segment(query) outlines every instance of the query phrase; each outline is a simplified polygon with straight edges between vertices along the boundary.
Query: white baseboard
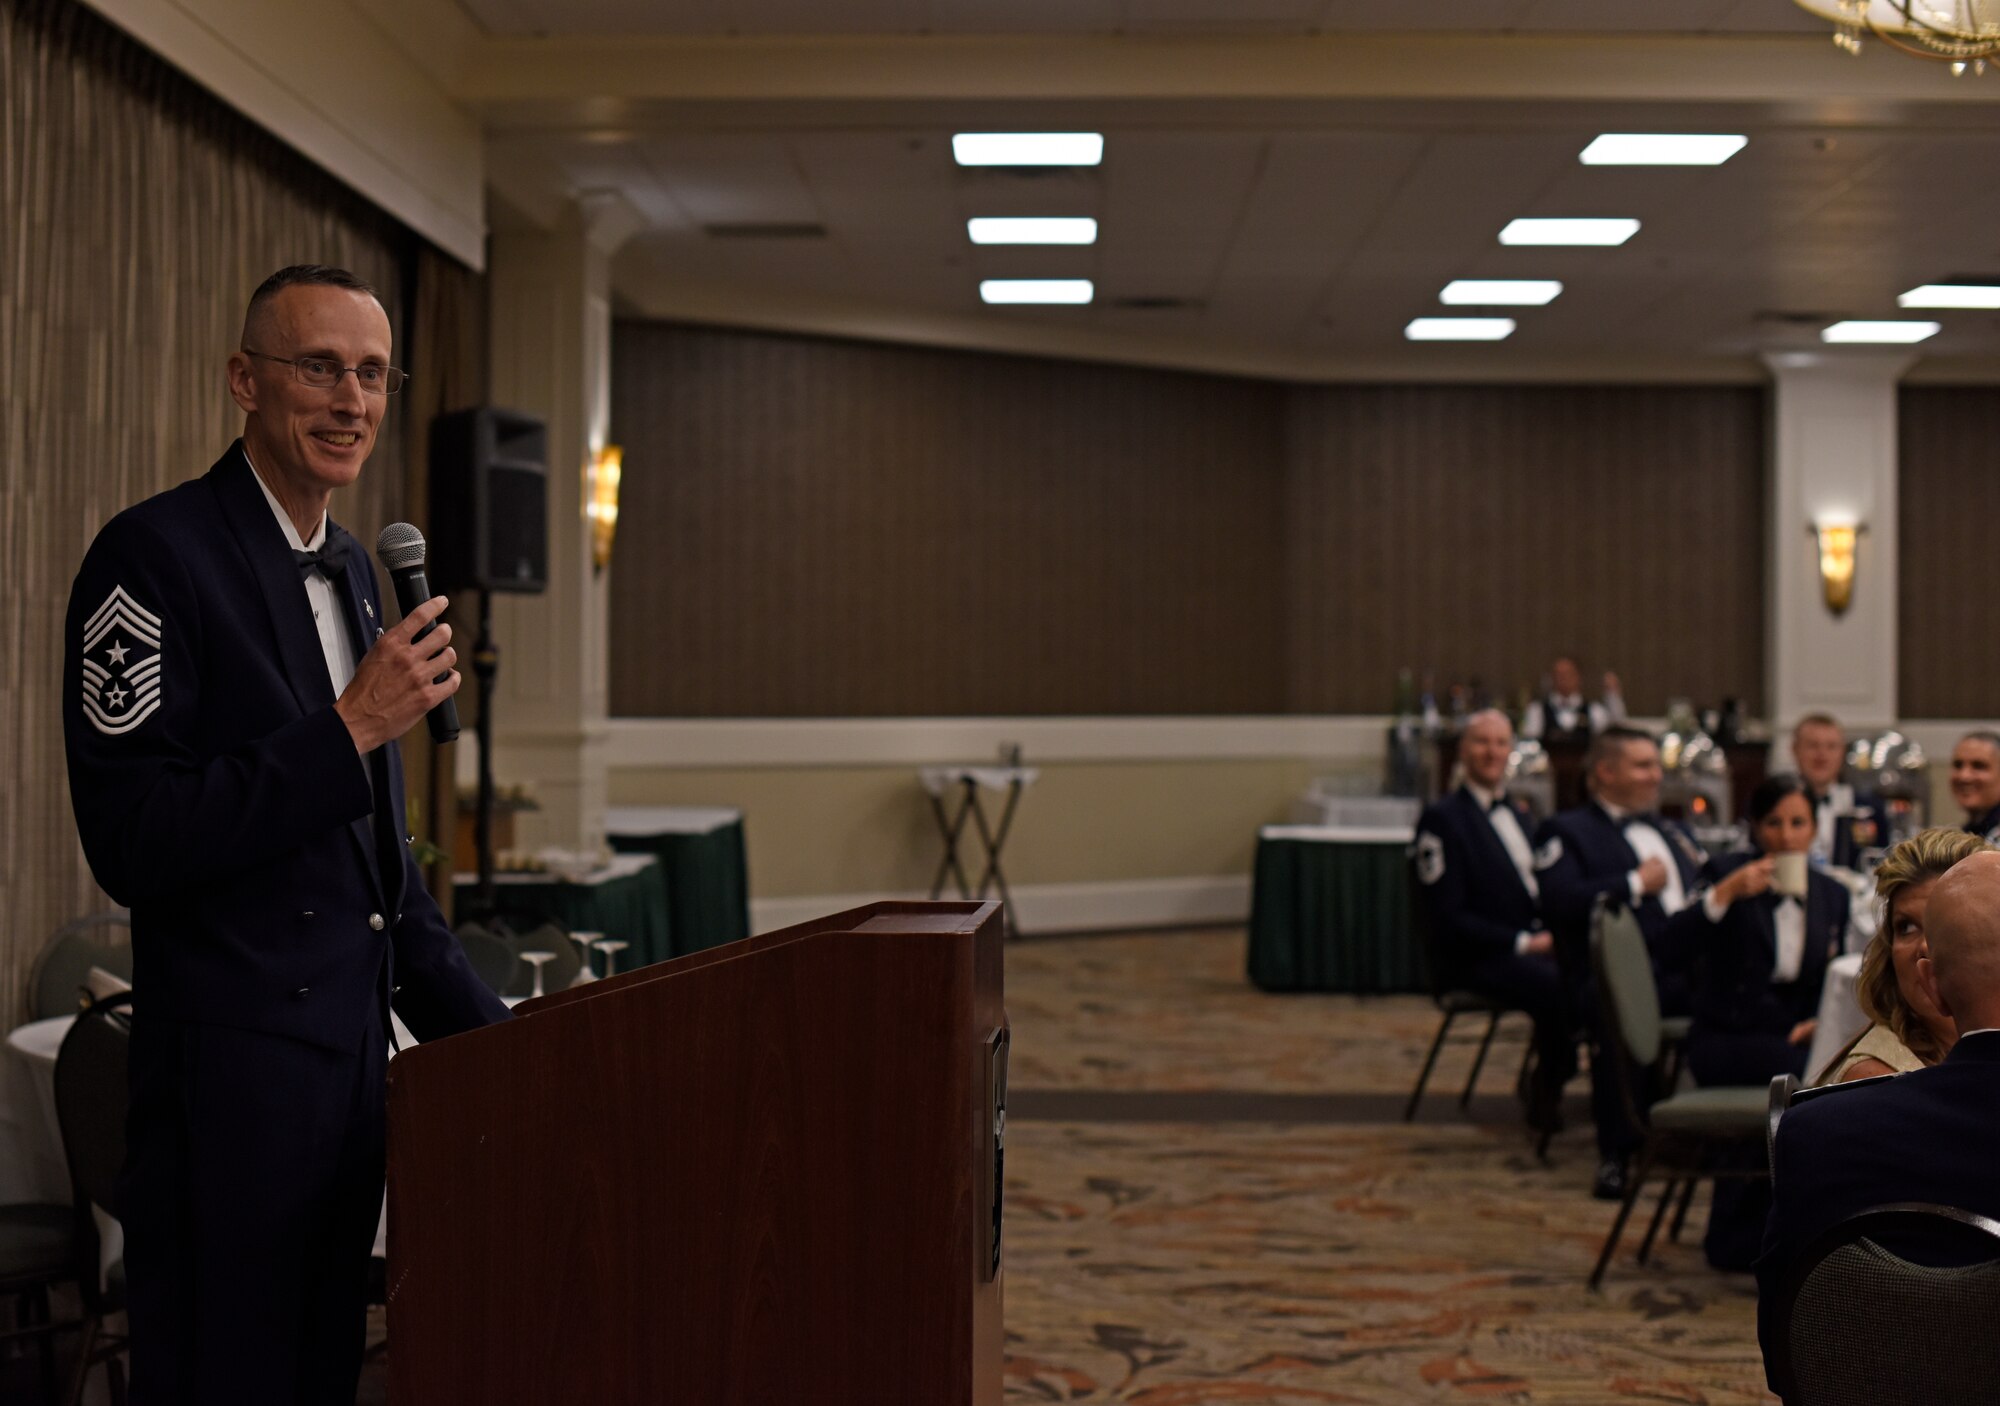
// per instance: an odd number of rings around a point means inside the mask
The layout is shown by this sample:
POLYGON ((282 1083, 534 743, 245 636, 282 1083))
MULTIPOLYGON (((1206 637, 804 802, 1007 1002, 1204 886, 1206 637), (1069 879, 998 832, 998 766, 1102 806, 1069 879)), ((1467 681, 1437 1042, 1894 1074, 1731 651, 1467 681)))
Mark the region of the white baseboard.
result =
MULTIPOLYGON (((1248 922, 1251 883, 1247 875, 1222 876, 1062 884, 1016 885, 1013 890, 1016 919, 1023 934, 1045 934, 1248 922)), ((752 931, 760 933, 797 924, 882 899, 923 899, 926 893, 844 894, 754 899, 750 903, 752 931)))

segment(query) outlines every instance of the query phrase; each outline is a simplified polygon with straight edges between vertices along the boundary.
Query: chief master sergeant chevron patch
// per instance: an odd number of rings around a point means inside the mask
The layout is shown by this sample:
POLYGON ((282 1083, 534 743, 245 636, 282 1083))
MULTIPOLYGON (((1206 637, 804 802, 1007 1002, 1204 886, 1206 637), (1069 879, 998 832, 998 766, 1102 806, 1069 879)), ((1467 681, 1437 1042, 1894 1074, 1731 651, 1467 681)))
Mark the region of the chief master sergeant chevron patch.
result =
POLYGON ((121 587, 116 587, 83 626, 82 669, 82 706, 85 717, 104 735, 119 735, 133 731, 161 706, 162 624, 160 618, 140 605, 121 587))

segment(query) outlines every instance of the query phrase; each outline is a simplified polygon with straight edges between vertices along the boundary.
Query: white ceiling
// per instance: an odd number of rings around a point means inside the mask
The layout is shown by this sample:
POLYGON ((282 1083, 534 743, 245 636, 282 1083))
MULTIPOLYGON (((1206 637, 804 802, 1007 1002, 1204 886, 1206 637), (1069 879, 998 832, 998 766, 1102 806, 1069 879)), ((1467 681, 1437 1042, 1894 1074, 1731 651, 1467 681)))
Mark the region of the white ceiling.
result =
POLYGON ((499 37, 557 28, 547 62, 585 76, 543 83, 537 41, 500 37, 516 66, 473 98, 488 122, 489 170, 506 206, 532 212, 570 195, 617 193, 639 216, 613 267, 622 305, 643 315, 1301 376, 1752 375, 1758 352, 1817 343, 1815 316, 1934 317, 1946 330, 1918 350, 1930 360, 2000 361, 2000 316, 1985 312, 1898 313, 1895 294, 1916 284, 2000 270, 2000 77, 1960 80, 1889 54, 1847 60, 1792 0, 1445 0, 1399 5, 1313 0, 457 0, 499 37), (1270 40, 1270 32, 1368 27, 1385 10, 1401 28, 1599 30, 1604 40, 1492 39, 1440 59, 1473 96, 1383 96, 1354 79, 1348 93, 1266 92, 1240 65, 1213 93, 1171 98, 1119 77, 1118 46, 1159 39, 1048 35, 1047 62, 1019 68, 1022 39, 914 39, 921 31, 1238 29, 1263 38, 1187 37, 1172 56, 1184 83, 1241 56, 1244 41, 1282 78, 1301 44, 1388 57, 1422 74, 1432 54, 1423 36, 1270 40), (1515 309, 1515 337, 1489 347, 1408 344, 1401 333, 1452 278, 1559 278, 1566 290, 1550 307, 1515 309), (1102 167, 1035 175, 955 167, 948 142, 953 130, 1078 129, 1106 133, 1102 167), (1750 146, 1721 168, 1584 168, 1576 154, 1601 131, 1742 131, 1750 146), (1637 216, 1641 233, 1618 249, 1503 249, 1499 228, 1522 215, 1637 216), (1102 238, 1093 249, 973 247, 964 221, 978 215, 1094 215, 1102 238), (1051 71, 1106 63, 1105 92, 982 90, 905 76, 940 42, 977 77, 1051 71), (728 29, 778 78, 766 99, 750 77, 717 96, 631 82, 665 64, 696 77, 738 53, 700 48, 728 29), (977 298, 982 277, 1092 277, 1099 299, 1087 309, 987 309, 977 298), (1508 90, 1505 58, 1518 43, 1569 86, 1508 90), (713 225, 820 226, 824 238, 716 238, 713 225), (832 26, 855 32, 816 49, 791 31, 832 26), (563 49, 631 29, 631 43, 563 49), (1710 37, 1632 35, 1667 24, 1710 37), (1789 66, 1760 87, 1771 54, 1789 66))
POLYGON ((1269 34, 1358 31, 1756 33, 1809 32, 1826 27, 1788 0, 458 0, 489 34, 508 36, 602 34, 942 34, 1226 33, 1269 34))

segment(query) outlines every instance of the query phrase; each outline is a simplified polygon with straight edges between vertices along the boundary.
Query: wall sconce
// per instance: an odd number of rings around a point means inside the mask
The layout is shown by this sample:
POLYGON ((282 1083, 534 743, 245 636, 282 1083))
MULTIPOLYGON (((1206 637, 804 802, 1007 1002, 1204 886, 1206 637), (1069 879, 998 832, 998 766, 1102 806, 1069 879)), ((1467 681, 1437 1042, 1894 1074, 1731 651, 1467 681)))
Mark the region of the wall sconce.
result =
POLYGON ((622 447, 607 443, 595 452, 590 467, 586 511, 591 527, 592 558, 594 570, 601 574, 608 566, 611 560, 618 516, 618 505, 622 472, 622 447))
POLYGON ((1824 603, 1835 617, 1843 615, 1851 604, 1856 564, 1858 536, 1866 530, 1865 524, 1827 521, 1813 524, 1809 529, 1816 538, 1824 603))

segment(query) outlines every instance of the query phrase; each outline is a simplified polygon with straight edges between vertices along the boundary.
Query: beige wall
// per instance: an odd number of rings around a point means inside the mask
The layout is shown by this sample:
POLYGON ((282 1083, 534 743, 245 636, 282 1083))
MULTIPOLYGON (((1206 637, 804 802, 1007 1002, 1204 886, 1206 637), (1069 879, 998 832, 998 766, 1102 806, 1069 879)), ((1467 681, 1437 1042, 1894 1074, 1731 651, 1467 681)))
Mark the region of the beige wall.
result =
MULTIPOLYGON (((1259 825, 1287 820, 1291 801, 1330 766, 1301 758, 1204 761, 1071 762, 1046 765, 1021 802, 1005 857, 1008 880, 1015 885, 1078 884, 1248 874, 1259 825)), ((926 798, 910 766, 716 768, 636 768, 614 770, 609 781, 611 804, 726 804, 744 809, 752 894, 759 899, 823 894, 898 893, 927 889, 942 849, 926 798)), ((978 853, 976 842, 961 849, 968 859, 978 853)))

